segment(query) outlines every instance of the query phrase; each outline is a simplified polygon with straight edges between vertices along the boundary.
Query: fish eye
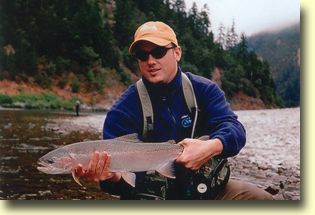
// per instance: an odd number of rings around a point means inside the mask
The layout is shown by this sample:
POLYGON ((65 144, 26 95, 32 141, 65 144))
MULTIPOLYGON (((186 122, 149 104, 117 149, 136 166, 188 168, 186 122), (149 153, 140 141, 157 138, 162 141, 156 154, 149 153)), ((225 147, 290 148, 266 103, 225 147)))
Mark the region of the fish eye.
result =
POLYGON ((47 159, 47 162, 51 164, 55 162, 54 161, 53 159, 47 159))

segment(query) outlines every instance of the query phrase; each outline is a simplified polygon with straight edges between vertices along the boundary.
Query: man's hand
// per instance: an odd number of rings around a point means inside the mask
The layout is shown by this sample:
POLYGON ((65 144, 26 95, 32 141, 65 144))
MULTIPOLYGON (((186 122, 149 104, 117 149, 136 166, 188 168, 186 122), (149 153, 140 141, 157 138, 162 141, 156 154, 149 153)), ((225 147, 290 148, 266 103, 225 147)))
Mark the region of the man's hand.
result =
POLYGON ((199 169, 202 165, 212 157, 220 154, 223 150, 223 146, 222 142, 218 139, 214 139, 203 141, 204 140, 192 139, 184 139, 184 140, 178 143, 179 144, 183 145, 185 147, 183 152, 181 156, 175 160, 175 162, 180 163, 181 163, 187 168, 191 168, 189 169, 195 170, 199 169))
POLYGON ((122 174, 118 173, 110 172, 109 170, 111 163, 111 156, 104 152, 102 152, 101 156, 99 152, 95 152, 90 162, 87 171, 83 170, 83 166, 80 164, 78 164, 75 170, 76 175, 82 177, 84 177, 87 181, 92 182, 90 181, 98 182, 104 180, 110 179, 112 181, 116 182, 120 180, 122 174))

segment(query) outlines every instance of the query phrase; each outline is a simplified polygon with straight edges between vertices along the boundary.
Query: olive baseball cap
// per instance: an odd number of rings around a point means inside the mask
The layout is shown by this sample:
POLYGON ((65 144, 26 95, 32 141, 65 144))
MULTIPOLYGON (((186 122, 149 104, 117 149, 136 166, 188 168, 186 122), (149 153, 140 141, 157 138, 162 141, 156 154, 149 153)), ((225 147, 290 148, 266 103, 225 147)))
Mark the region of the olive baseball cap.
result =
POLYGON ((165 46, 169 44, 169 43, 173 43, 177 46, 179 45, 178 44, 175 33, 171 27, 162 22, 157 21, 155 22, 151 21, 145 23, 139 27, 135 33, 134 38, 134 42, 130 45, 129 52, 132 53, 134 52, 138 42, 143 40, 151 42, 159 46, 165 46))

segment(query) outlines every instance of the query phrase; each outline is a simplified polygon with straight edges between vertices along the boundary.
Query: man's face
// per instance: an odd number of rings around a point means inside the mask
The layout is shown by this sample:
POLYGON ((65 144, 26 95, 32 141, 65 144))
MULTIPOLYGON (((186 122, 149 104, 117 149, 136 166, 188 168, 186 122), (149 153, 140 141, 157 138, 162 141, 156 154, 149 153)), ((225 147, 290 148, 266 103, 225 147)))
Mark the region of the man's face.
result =
MULTIPOLYGON (((173 80, 176 75, 178 67, 178 63, 181 57, 181 47, 176 47, 173 49, 169 49, 164 57, 159 59, 155 59, 150 53, 147 60, 145 61, 138 60, 141 73, 146 79, 152 83, 157 84, 165 84, 169 83, 173 80)), ((137 47, 137 50, 141 50, 149 52, 158 47, 156 44, 146 41, 140 41, 137 47)), ((165 46, 167 48, 174 47, 171 43, 165 46)))

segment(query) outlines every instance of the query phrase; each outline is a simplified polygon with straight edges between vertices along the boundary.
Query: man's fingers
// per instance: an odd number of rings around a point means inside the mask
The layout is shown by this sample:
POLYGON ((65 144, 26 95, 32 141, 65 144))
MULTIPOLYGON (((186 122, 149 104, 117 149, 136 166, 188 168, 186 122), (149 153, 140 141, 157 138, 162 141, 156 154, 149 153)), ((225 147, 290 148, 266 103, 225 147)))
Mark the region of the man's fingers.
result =
POLYGON ((177 144, 185 146, 186 144, 185 143, 185 139, 181 141, 177 143, 177 144))
POLYGON ((80 164, 78 164, 75 171, 77 176, 82 177, 80 176, 84 176, 85 172, 84 173, 83 166, 80 164))
POLYGON ((105 163, 106 163, 107 157, 107 153, 105 152, 104 151, 101 155, 99 160, 96 166, 94 178, 94 181, 97 182, 99 181, 102 175, 105 163))
POLYGON ((87 180, 88 181, 92 181, 94 177, 96 166, 98 162, 99 156, 99 152, 95 152, 89 164, 89 166, 86 172, 85 176, 87 180))
POLYGON ((100 154, 99 152, 95 152, 90 162, 87 170, 85 171, 83 170, 83 166, 80 164, 77 165, 76 170, 76 175, 82 177, 84 177, 87 181, 91 182, 92 181, 97 182, 108 179, 114 176, 114 173, 109 172, 109 170, 111 163, 111 156, 106 153, 107 152, 103 152, 100 154))
POLYGON ((111 177, 113 174, 110 173, 109 170, 111 163, 111 157, 109 154, 107 157, 107 160, 106 160, 102 174, 100 178, 100 180, 105 180, 111 177))

